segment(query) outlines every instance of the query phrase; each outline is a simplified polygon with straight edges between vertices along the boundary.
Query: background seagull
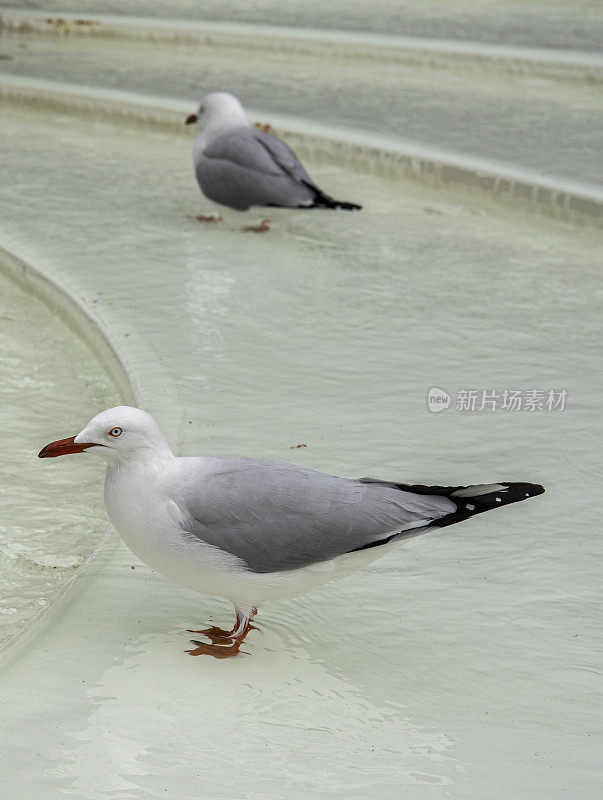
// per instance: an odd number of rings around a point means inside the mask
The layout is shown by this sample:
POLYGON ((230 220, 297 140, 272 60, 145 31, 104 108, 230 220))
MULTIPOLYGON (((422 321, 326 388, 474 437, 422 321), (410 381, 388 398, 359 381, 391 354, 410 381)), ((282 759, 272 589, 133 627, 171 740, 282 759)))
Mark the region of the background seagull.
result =
MULTIPOLYGON (((196 178, 202 191, 210 200, 239 211, 247 210, 252 206, 273 206, 291 208, 319 208, 357 210, 362 207, 358 204, 336 200, 323 192, 311 178, 291 148, 276 136, 251 126, 238 99, 230 93, 213 92, 203 98, 196 114, 191 114, 186 120, 186 124, 198 123, 201 130, 196 139, 193 154, 196 178)), ((247 230, 267 230, 267 220, 263 226, 249 226, 247 230)), ((209 221, 217 218, 200 215, 197 219, 209 221)))
POLYGON ((121 405, 98 414, 74 437, 53 442, 39 452, 40 459, 85 451, 106 460, 105 502, 109 518, 126 543, 140 559, 175 582, 204 593, 229 598, 236 610, 236 623, 230 632, 213 626, 198 632, 212 639, 212 644, 196 641, 191 655, 207 654, 220 658, 238 655, 260 601, 295 596, 366 565, 406 539, 463 521, 474 515, 545 492, 541 485, 511 482, 463 487, 409 485, 370 478, 352 479, 341 478, 286 463, 250 458, 175 457, 154 417, 141 410, 121 405))

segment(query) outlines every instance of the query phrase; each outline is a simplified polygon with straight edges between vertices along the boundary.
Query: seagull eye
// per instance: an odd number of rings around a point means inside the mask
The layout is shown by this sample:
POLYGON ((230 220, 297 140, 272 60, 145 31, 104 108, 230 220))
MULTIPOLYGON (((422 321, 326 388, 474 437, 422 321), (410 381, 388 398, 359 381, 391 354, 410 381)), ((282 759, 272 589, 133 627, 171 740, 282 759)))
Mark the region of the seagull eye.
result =
POLYGON ((123 432, 122 428, 117 426, 111 429, 107 432, 107 435, 115 438, 119 437, 122 433, 123 432))

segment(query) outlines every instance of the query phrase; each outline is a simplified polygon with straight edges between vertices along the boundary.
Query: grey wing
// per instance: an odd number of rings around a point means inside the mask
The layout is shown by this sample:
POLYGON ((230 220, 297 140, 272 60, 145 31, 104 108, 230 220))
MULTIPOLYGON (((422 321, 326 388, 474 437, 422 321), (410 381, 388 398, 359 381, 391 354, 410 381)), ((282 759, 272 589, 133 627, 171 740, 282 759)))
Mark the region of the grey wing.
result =
POLYGON ((418 496, 386 484, 368 483, 331 476, 287 464, 249 459, 225 459, 216 461, 212 469, 181 483, 182 506, 187 510, 184 529, 204 542, 237 556, 251 571, 264 573, 297 568, 328 560, 352 551, 372 546, 396 534, 428 526, 431 521, 454 511, 456 504, 444 497, 418 496))
POLYGON ((240 210, 245 210, 253 205, 271 205, 295 207, 312 205, 316 194, 311 180, 291 150, 275 137, 269 137, 283 147, 281 160, 274 156, 275 147, 267 147, 263 139, 255 135, 261 133, 245 125, 215 136, 200 152, 195 154, 195 169, 197 178, 202 190, 210 199, 240 210), (309 185, 298 179, 296 175, 307 176, 309 185))
POLYGON ((274 162, 283 170, 289 174, 295 181, 305 184, 320 191, 303 166, 294 151, 284 142, 275 136, 260 130, 254 129, 253 131, 254 137, 265 149, 269 154, 274 162))

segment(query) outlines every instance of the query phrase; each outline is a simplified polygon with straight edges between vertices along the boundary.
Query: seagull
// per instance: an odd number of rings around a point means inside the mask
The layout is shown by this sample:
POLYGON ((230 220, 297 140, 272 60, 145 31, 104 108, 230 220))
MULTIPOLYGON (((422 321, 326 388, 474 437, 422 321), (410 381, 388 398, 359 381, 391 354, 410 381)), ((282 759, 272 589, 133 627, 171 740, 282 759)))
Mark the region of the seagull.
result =
POLYGON ((237 617, 233 628, 227 631, 215 626, 190 632, 204 634, 211 642, 191 640, 195 647, 186 653, 224 658, 238 655, 261 601, 295 596, 357 570, 412 537, 464 521, 474 515, 544 493, 544 487, 532 483, 505 482, 467 486, 423 486, 369 478, 352 479, 337 477, 288 463, 246 457, 175 457, 157 421, 144 410, 122 405, 97 414, 76 436, 51 442, 38 453, 41 459, 76 453, 96 455, 107 462, 104 495, 108 517, 129 548, 144 562, 176 583, 206 594, 224 597, 232 602, 237 617))
MULTIPOLYGON (((203 98, 197 112, 187 117, 186 124, 198 123, 200 130, 194 145, 193 156, 196 177, 201 190, 210 200, 242 212, 253 206, 271 206, 291 208, 317 208, 357 210, 362 207, 355 203, 336 200, 322 191, 311 178, 291 148, 277 137, 250 124, 239 100, 231 94, 224 92, 212 92, 203 98)), ((261 232, 269 228, 265 219, 258 227, 249 226, 245 229, 261 232)), ((197 219, 204 221, 220 221, 218 217, 200 215, 197 219)))

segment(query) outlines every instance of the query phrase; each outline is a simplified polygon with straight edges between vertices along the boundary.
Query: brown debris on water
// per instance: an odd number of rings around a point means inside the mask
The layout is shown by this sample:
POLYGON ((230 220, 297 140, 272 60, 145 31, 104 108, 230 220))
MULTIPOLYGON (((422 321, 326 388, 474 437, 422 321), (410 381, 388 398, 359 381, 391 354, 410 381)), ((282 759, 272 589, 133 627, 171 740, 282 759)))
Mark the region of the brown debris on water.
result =
POLYGON ((187 215, 187 219, 193 219, 200 222, 213 223, 218 223, 223 221, 222 216, 216 214, 212 214, 208 215, 198 214, 200 215, 187 215))
POLYGON ((264 233, 270 230, 270 219, 262 219, 260 223, 256 225, 251 225, 245 226, 241 229, 245 232, 264 233))
POLYGON ((77 19, 70 21, 60 17, 48 17, 44 19, 45 23, 54 27, 58 31, 66 35, 70 34, 72 30, 71 25, 82 27, 87 27, 100 24, 99 22, 85 19, 77 19))

